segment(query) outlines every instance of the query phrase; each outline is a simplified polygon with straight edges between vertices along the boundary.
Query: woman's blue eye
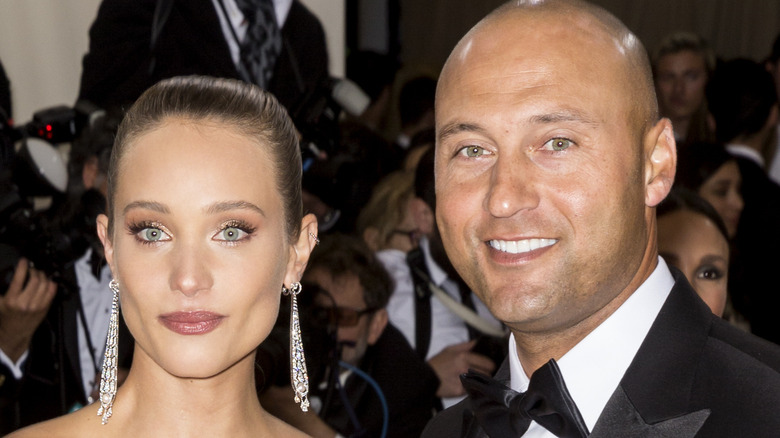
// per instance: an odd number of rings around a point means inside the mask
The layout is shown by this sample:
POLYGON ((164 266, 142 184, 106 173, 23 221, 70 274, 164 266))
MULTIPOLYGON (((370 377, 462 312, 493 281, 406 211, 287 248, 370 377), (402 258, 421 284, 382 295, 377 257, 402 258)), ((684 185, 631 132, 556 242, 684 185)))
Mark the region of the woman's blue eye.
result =
POLYGON ((569 148, 573 143, 572 141, 564 138, 554 138, 545 143, 544 148, 547 149, 558 152, 559 151, 563 151, 569 148))
POLYGON ((229 227, 222 230, 220 234, 221 234, 222 240, 229 241, 236 241, 243 237, 246 233, 242 230, 238 228, 234 227, 229 227))
POLYGON ((141 238, 146 241, 155 242, 165 240, 167 236, 161 229, 157 228, 150 227, 144 229, 139 233, 141 238))

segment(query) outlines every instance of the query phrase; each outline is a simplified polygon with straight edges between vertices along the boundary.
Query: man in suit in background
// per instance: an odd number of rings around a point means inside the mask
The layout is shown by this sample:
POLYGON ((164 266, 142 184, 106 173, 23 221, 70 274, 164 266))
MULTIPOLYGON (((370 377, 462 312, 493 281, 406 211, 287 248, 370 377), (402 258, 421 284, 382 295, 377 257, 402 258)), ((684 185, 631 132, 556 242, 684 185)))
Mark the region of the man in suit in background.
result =
POLYGON ((434 418, 422 436, 564 436, 774 436, 780 428, 776 411, 780 398, 780 349, 733 328, 712 314, 677 270, 670 270, 657 253, 655 207, 667 194, 674 180, 676 157, 673 129, 668 119, 659 119, 650 66, 642 44, 622 23, 601 8, 575 0, 519 1, 501 7, 474 27, 453 50, 439 78, 436 106, 436 175, 437 219, 447 253, 456 269, 498 319, 510 327, 509 356, 494 380, 473 374, 462 377, 469 398, 434 418))
POLYGON ((324 30, 318 19, 297 0, 282 1, 278 0, 103 0, 90 30, 90 48, 84 58, 79 97, 111 112, 127 108, 147 88, 162 79, 174 76, 195 74, 242 79, 257 84, 273 93, 292 115, 329 76, 324 30), (272 56, 263 59, 271 70, 270 79, 251 74, 252 62, 247 59, 247 47, 261 45, 268 36, 277 39, 272 56), (258 23, 257 32, 253 31, 254 23, 258 23))

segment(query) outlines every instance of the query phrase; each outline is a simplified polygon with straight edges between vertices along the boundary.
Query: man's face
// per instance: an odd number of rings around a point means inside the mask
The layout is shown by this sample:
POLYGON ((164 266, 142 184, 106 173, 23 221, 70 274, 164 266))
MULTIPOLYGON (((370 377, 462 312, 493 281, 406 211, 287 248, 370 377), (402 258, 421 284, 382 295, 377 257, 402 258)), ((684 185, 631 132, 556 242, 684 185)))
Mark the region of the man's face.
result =
MULTIPOLYGON (((331 294, 336 306, 349 310, 360 311, 367 308, 363 297, 364 291, 357 275, 349 273, 334 278, 330 273, 323 269, 317 269, 306 273, 306 281, 315 284, 331 294)), ((358 366, 368 346, 376 342, 379 336, 374 334, 374 311, 361 314, 357 319, 357 323, 353 325, 339 325, 337 332, 337 341, 343 344, 342 360, 353 365, 358 366)), ((323 296, 316 299, 318 304, 326 307, 335 304, 323 296)))
POLYGON ((578 18, 543 16, 525 18, 514 15, 485 27, 452 58, 441 79, 437 97, 436 193, 438 222, 445 248, 456 269, 498 319, 521 331, 547 331, 571 327, 599 311, 620 294, 633 292, 629 287, 641 264, 650 260, 648 218, 652 216, 645 207, 645 169, 642 158, 642 135, 631 117, 633 98, 627 90, 631 78, 616 49, 616 42, 578 18))
POLYGON ((707 73, 705 61, 701 55, 691 50, 685 50, 680 52, 664 55, 658 61, 656 68, 656 85, 660 107, 663 115, 674 120, 688 120, 702 104, 704 97, 707 80, 707 73))

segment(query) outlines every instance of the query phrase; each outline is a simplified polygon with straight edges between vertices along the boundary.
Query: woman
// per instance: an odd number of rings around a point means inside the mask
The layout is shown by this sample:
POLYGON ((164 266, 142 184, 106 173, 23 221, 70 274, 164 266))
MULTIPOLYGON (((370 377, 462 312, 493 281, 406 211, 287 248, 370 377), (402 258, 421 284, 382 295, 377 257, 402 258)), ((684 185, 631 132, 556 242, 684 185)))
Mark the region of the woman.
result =
MULTIPOLYGON (((275 99, 258 88, 237 81, 198 77, 167 79, 148 90, 129 110, 116 137, 109 173, 108 214, 98 218, 98 230, 121 302, 123 316, 135 339, 134 359, 126 381, 113 398, 111 391, 111 348, 107 348, 100 408, 95 403, 72 414, 22 430, 18 436, 289 436, 302 436, 300 432, 268 414, 259 403, 254 386, 254 357, 256 348, 269 333, 277 317, 282 292, 299 292, 299 282, 316 239, 316 221, 312 215, 302 216, 301 191, 301 165, 296 133, 290 119, 275 99)), ((298 396, 302 405, 306 402, 305 385, 300 381, 298 396)))
POLYGON ((414 193, 414 173, 398 170, 384 177, 374 189, 371 197, 360 213, 357 220, 357 232, 374 252, 389 250, 396 250, 404 254, 418 247, 420 238, 431 231, 433 218, 431 212, 414 193))
POLYGON ((659 205, 657 213, 658 221, 658 251, 665 261, 681 270, 698 294, 716 315, 723 316, 728 296, 727 290, 729 258, 728 232, 718 213, 704 199, 689 191, 677 188, 659 205))
POLYGON ((740 190, 742 181, 738 166, 734 157, 728 153, 722 144, 702 142, 693 143, 679 150, 677 172, 675 185, 687 189, 696 193, 712 205, 722 218, 726 226, 730 241, 735 236, 744 204, 740 190))

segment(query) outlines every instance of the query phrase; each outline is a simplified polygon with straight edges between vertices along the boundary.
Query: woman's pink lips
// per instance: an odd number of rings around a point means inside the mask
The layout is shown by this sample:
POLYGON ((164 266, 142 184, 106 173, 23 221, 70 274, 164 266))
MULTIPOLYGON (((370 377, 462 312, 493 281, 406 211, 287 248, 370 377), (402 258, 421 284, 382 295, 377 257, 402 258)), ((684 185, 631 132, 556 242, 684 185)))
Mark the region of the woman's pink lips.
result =
POLYGON ((165 327, 174 332, 183 335, 196 335, 205 334, 215 329, 225 317, 225 316, 211 312, 203 311, 195 311, 191 312, 174 312, 158 316, 158 318, 165 327))

